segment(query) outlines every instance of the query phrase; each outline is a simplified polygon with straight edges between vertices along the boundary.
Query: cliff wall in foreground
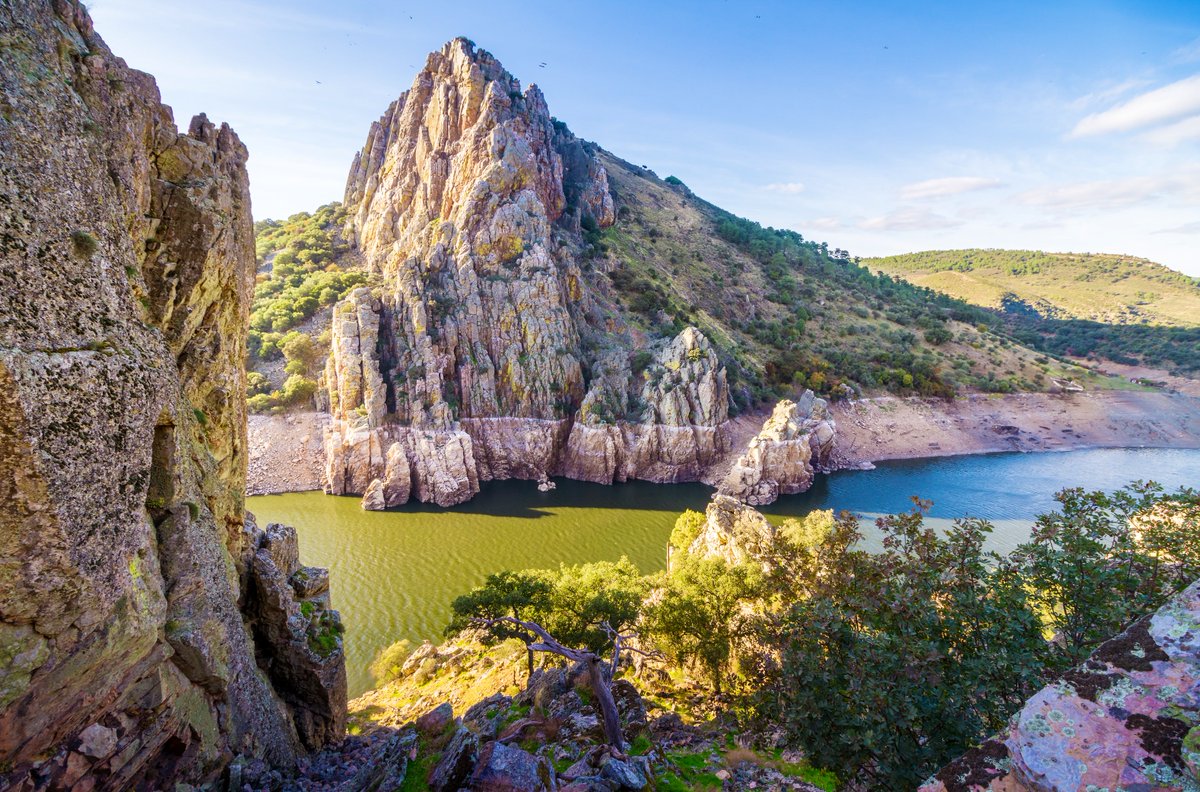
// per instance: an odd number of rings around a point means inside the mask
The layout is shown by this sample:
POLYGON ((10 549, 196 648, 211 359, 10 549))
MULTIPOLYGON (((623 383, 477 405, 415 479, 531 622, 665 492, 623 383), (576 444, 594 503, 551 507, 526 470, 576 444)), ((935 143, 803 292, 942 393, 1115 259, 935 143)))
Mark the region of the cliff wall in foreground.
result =
POLYGON ((181 135, 150 76, 129 68, 99 39, 83 6, 72 0, 15 0, 0 5, 0 500, 0 788, 127 789, 212 780, 236 754, 258 756, 286 769, 300 752, 341 736, 344 721, 345 677, 336 612, 328 610, 327 580, 320 571, 300 569, 294 532, 279 525, 260 530, 244 511, 246 426, 243 360, 255 261, 244 147, 231 129, 198 116, 181 135))

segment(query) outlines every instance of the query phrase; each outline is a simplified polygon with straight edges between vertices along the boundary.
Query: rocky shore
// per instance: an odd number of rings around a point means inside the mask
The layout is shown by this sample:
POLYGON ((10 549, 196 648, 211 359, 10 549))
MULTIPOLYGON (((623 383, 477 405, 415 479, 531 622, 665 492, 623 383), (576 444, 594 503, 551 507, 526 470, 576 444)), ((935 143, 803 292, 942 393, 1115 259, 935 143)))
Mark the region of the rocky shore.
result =
MULTIPOLYGON (((1137 391, 1098 391, 1085 393, 1043 394, 968 395, 955 400, 878 398, 835 403, 828 409, 837 426, 834 446, 820 466, 829 469, 854 468, 885 460, 1013 451, 1061 451, 1100 447, 1159 447, 1200 448, 1200 400, 1177 393, 1137 391)), ((316 413, 300 413, 281 416, 250 416, 249 494, 258 494, 322 489, 324 457, 318 438, 324 415, 316 413)), ((716 487, 726 479, 770 416, 760 413, 740 416, 722 425, 727 449, 700 472, 699 480, 716 487)))

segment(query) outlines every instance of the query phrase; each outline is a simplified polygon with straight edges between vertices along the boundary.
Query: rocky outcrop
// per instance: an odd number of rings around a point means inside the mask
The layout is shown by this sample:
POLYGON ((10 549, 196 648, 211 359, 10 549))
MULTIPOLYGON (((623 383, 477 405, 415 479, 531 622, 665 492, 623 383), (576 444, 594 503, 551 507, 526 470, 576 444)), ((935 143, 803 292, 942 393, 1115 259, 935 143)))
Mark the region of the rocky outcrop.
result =
POLYGON ((468 500, 488 479, 557 475, 607 482, 635 477, 661 481, 693 480, 726 449, 721 427, 728 417, 729 396, 724 369, 708 339, 691 327, 672 338, 641 342, 608 310, 581 262, 584 245, 581 227, 602 228, 616 221, 614 200, 597 150, 552 119, 536 85, 525 89, 490 55, 459 38, 432 54, 411 87, 372 127, 346 185, 349 232, 381 286, 354 292, 334 310, 331 354, 323 377, 332 419, 326 438, 328 492, 364 494, 364 508, 387 508, 412 498, 448 505, 468 500))
POLYGON ((833 452, 836 426, 824 400, 816 398, 811 390, 806 390, 798 402, 787 400, 780 401, 757 435, 750 442, 744 453, 736 460, 719 487, 719 492, 749 504, 760 505, 772 503, 782 494, 793 494, 807 490, 811 485, 816 467, 822 467, 830 461, 833 452))
POLYGON ((755 561, 761 562, 770 555, 775 541, 776 529, 761 513, 731 497, 715 494, 706 509, 705 521, 699 533, 688 548, 688 553, 699 558, 718 558, 731 565, 755 561))
MULTIPOLYGON (((317 690, 283 692, 278 678, 259 666, 289 662, 289 647, 256 640, 255 622, 298 617, 300 606, 283 598, 249 613, 250 592, 286 582, 283 571, 254 569, 265 536, 244 515, 246 444, 243 359, 255 261, 244 148, 231 129, 198 116, 181 135, 150 76, 130 69, 99 39, 83 6, 72 0, 18 0, 0 5, 0 440, 0 655, 0 788, 171 788, 175 781, 208 783, 239 752, 288 768, 301 748, 336 736, 341 726, 335 702, 322 714, 317 690)), ((340 646, 323 663, 340 667, 340 646)))
POLYGON ((1200 585, 1197 581, 1153 614, 1137 621, 1123 633, 1101 645, 1085 663, 1033 696, 1013 719, 1007 731, 973 749, 938 773, 921 788, 924 792, 962 792, 969 790, 1195 789, 1200 779, 1200 708, 1195 695, 1200 686, 1200 585))

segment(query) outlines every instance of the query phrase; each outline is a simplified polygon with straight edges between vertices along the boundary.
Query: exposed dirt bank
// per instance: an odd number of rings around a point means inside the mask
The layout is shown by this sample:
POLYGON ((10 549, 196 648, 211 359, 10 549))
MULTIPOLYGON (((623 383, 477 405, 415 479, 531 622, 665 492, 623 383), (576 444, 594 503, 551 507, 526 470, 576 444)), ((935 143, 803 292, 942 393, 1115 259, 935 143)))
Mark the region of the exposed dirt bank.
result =
POLYGON ((323 489, 325 460, 323 446, 324 426, 330 421, 326 413, 305 412, 283 415, 249 415, 248 420, 248 440, 250 450, 247 477, 247 494, 254 495, 315 490, 323 489))
POLYGON ((1131 391, 1101 391, 1080 393, 988 395, 974 394, 951 401, 910 398, 878 398, 839 403, 833 407, 837 428, 836 460, 840 467, 851 467, 882 460, 1008 451, 1054 451, 1093 447, 1200 447, 1200 400, 1181 394, 1131 391))

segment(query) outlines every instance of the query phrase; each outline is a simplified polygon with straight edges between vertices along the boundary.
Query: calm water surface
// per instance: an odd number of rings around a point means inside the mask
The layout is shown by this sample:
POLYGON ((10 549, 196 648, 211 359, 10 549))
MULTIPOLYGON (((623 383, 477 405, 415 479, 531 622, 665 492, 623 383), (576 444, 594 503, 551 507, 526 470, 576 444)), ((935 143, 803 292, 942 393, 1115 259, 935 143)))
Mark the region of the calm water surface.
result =
MULTIPOLYGON (((611 487, 559 479, 555 491, 540 493, 532 481, 488 482, 471 502, 450 509, 414 504, 386 512, 363 512, 356 497, 330 497, 318 492, 251 497, 247 504, 261 522, 285 522, 298 528, 303 562, 331 569, 333 602, 343 615, 351 696, 359 694, 371 686, 367 667, 378 650, 400 638, 437 640, 448 618, 450 601, 496 571, 629 558, 646 573, 665 567, 665 545, 677 515, 687 508, 703 510, 712 490, 700 484, 657 485, 638 481, 611 487)), ((1200 450, 1098 450, 1036 454, 998 454, 887 462, 870 471, 844 471, 821 477, 809 492, 783 498, 762 510, 775 520, 817 509, 851 509, 866 518, 909 509, 912 494, 934 500, 931 517, 940 526, 967 515, 991 519, 996 525, 992 547, 1006 551, 1025 539, 1035 515, 1054 509, 1053 492, 1067 486, 1112 490, 1138 478, 1153 479, 1169 486, 1200 486, 1200 450)))

